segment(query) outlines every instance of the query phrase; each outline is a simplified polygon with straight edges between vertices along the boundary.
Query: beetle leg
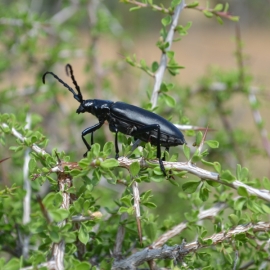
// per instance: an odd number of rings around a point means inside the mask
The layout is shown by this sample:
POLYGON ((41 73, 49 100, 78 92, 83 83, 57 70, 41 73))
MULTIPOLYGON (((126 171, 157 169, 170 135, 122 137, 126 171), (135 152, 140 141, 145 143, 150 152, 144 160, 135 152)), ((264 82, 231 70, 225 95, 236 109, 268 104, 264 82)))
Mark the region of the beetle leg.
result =
POLYGON ((129 158, 138 146, 140 145, 141 141, 141 140, 134 137, 135 142, 133 144, 130 152, 127 157, 129 158))
POLYGON ((115 154, 115 159, 118 159, 119 158, 119 154, 118 141, 118 130, 119 129, 115 128, 115 134, 116 132, 115 137, 115 150, 116 156, 115 154))
POLYGON ((92 131, 91 136, 91 145, 95 144, 94 143, 94 138, 93 137, 94 133, 92 131))
POLYGON ((104 123, 104 121, 101 121, 95 125, 91 127, 89 127, 84 130, 83 131, 81 137, 82 135, 82 139, 87 148, 87 152, 83 155, 85 158, 87 155, 88 150, 89 152, 91 148, 91 147, 88 143, 84 137, 85 136, 90 133, 92 134, 91 137, 91 145, 93 141, 93 132, 101 127, 104 123))
MULTIPOLYGON (((153 125, 148 125, 140 128, 133 132, 132 133, 131 135, 136 137, 137 135, 141 134, 155 130, 157 131, 157 157, 159 161, 161 171, 163 172, 164 176, 166 176, 166 173, 165 168, 162 161, 161 157, 161 153, 160 138, 161 137, 160 132, 160 126, 157 124, 151 124, 153 125)), ((151 134, 150 135, 151 137, 151 134)))
POLYGON ((115 154, 115 159, 118 159, 119 158, 119 154, 118 141, 118 128, 112 123, 110 123, 109 126, 111 132, 115 132, 115 150, 116 156, 115 154))

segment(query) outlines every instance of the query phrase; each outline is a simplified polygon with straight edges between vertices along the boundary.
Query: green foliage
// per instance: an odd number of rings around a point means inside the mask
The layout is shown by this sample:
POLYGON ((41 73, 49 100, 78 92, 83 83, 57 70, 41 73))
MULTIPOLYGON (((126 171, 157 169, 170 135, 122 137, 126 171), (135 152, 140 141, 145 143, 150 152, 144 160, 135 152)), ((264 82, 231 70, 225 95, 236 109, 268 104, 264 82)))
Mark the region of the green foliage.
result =
MULTIPOLYGON (((254 179, 249 169, 240 165, 242 157, 262 151, 250 141, 252 135, 239 128, 231 129, 221 124, 231 120, 233 108, 227 105, 237 93, 245 98, 249 95, 252 77, 239 67, 237 71, 223 71, 217 68, 209 70, 206 76, 199 80, 199 91, 193 92, 171 81, 184 67, 176 61, 177 57, 170 44, 187 37, 192 22, 174 26, 173 33, 178 35, 171 41, 168 35, 176 11, 182 0, 173 0, 166 6, 151 0, 138 1, 128 0, 119 1, 128 4, 130 11, 140 12, 144 7, 160 13, 160 36, 155 45, 165 62, 155 59, 150 64, 144 59, 139 60, 129 47, 129 39, 123 29, 125 24, 108 9, 106 2, 96 4, 81 0, 79 5, 74 5, 69 1, 63 1, 55 14, 46 3, 38 12, 25 1, 12 2, 1 9, 0 38, 0 79, 2 83, 0 91, 1 104, 0 111, 0 179, 0 269, 17 269, 29 266, 36 268, 51 259, 53 247, 63 242, 65 246, 64 261, 65 269, 111 269, 117 255, 127 256, 146 247, 150 247, 169 231, 171 236, 180 223, 184 229, 160 244, 172 246, 197 239, 198 249, 182 257, 185 267, 172 258, 157 261, 158 267, 170 267, 176 269, 232 269, 235 262, 239 267, 251 259, 256 267, 267 261, 268 253, 264 248, 269 238, 268 230, 250 230, 233 234, 230 238, 215 242, 211 235, 222 232, 224 236, 238 225, 243 229, 248 224, 267 221, 270 211, 268 193, 270 182, 268 178, 254 179), (194 129, 184 132, 188 143, 181 147, 171 147, 170 152, 164 151, 167 178, 164 176, 156 159, 157 149, 149 143, 142 142, 138 148, 132 149, 133 139, 124 135, 118 135, 121 146, 120 156, 129 158, 115 160, 114 139, 101 131, 95 133, 94 142, 85 158, 81 158, 85 150, 79 132, 92 123, 93 117, 81 118, 74 114, 74 110, 67 111, 65 103, 70 92, 52 78, 42 86, 42 74, 47 71, 61 72, 56 67, 73 62, 79 53, 88 60, 85 69, 87 76, 86 87, 81 87, 84 98, 115 99, 111 96, 117 92, 113 78, 118 76, 122 81, 127 67, 123 59, 101 63, 97 48, 103 36, 116 40, 119 46, 116 51, 124 51, 126 63, 155 79, 163 68, 167 73, 166 81, 162 77, 158 92, 157 104, 151 104, 151 93, 143 106, 177 124, 194 125, 194 129), (205 221, 204 213, 215 205, 225 205, 210 216, 212 223, 205 221), (118 231, 125 231, 119 254, 114 253, 118 231), (205 123, 214 123, 210 129, 195 127, 203 117, 205 123), (17 71, 21 76, 26 75, 30 82, 28 86, 21 83, 17 71), (140 246, 138 232, 138 219, 141 223, 143 242, 140 246), (82 37, 90 41, 91 45, 83 46, 82 37), (95 9, 89 22, 87 10, 95 9), (191 101, 199 97, 199 105, 191 101), (68 17, 60 17, 62 11, 68 17), (189 107, 195 108, 190 114, 189 107)), ((239 20, 228 13, 229 5, 218 3, 213 7, 200 7, 196 1, 187 4, 182 12, 192 9, 200 11, 208 18, 216 17, 219 23, 223 23, 223 19, 239 20)), ((254 100, 251 105, 252 110, 260 109, 260 101, 254 100)), ((257 129, 262 131, 263 122, 257 124, 257 129)), ((129 97, 129 103, 136 102, 129 97)))

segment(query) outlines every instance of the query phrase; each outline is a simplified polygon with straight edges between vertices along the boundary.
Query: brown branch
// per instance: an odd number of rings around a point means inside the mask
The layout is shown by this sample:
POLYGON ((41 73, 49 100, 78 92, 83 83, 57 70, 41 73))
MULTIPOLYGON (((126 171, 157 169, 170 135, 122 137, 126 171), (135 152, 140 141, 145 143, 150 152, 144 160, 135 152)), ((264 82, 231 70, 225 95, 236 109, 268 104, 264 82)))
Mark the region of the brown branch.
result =
POLYGON ((260 232, 266 232, 270 231, 270 223, 264 222, 259 222, 255 224, 250 223, 245 225, 239 225, 227 231, 223 231, 203 239, 202 243, 195 241, 187 244, 183 243, 181 245, 177 245, 170 247, 166 245, 160 248, 154 248, 150 247, 136 253, 123 260, 119 261, 115 261, 112 268, 113 270, 118 269, 129 269, 134 270, 140 265, 147 261, 155 259, 172 259, 182 261, 183 257, 202 248, 214 246, 222 242, 233 239, 236 236, 240 234, 246 234, 246 237, 255 237, 248 232, 252 231, 253 233, 260 232), (209 242, 210 239, 212 244, 203 244, 209 242))
MULTIPOLYGON (((25 142, 26 138, 13 127, 11 129, 11 134, 17 138, 22 142, 25 142)), ((41 149, 38 145, 34 144, 33 143, 30 147, 31 149, 37 153, 44 155, 47 154, 45 150, 41 149)), ((2 123, 1 126, 5 128, 8 128, 8 125, 6 123, 2 123)))
MULTIPOLYGON (((236 180, 229 182, 220 179, 219 173, 209 171, 201 168, 190 162, 171 162, 163 161, 164 167, 170 170, 181 171, 185 171, 193 175, 194 175, 203 180, 210 180, 232 188, 237 190, 240 187, 244 187, 250 195, 253 195, 262 199, 266 201, 270 202, 270 190, 260 189, 254 188, 238 180, 236 180)), ((126 157, 118 157, 119 167, 123 167, 129 169, 130 165, 134 162, 138 162, 142 168, 148 168, 150 163, 154 165, 159 166, 158 160, 147 160, 147 164, 144 158, 130 159, 126 157)), ((76 162, 67 162, 62 164, 72 169, 72 168, 81 169, 76 162)), ((88 165, 92 167, 100 166, 101 158, 97 160, 94 160, 88 165)), ((57 165, 55 168, 51 168, 50 172, 56 172, 60 171, 57 165)))
MULTIPOLYGON (((68 174, 64 172, 64 166, 60 163, 58 164, 59 172, 57 173, 58 177, 58 184, 59 190, 62 194, 63 197, 63 201, 60 208, 63 209, 69 209, 70 203, 70 195, 66 190, 72 186, 72 177, 68 174)), ((59 243, 54 243, 52 247, 52 256, 51 261, 55 261, 56 267, 57 270, 64 270, 64 258, 65 246, 65 242, 62 238, 59 243)), ((58 227, 62 227, 66 224, 66 220, 64 220, 58 223, 58 227)))
POLYGON ((122 245, 124 240, 125 232, 125 225, 123 224, 121 224, 122 223, 128 218, 128 214, 123 212, 120 218, 120 224, 119 226, 118 229, 115 244, 113 252, 113 258, 114 256, 115 260, 119 260, 122 259, 122 245))
POLYGON ((140 210, 140 195, 138 185, 139 184, 135 181, 133 181, 132 185, 133 195, 134 205, 136 221, 137 225, 138 233, 140 241, 141 245, 142 243, 142 235, 141 222, 140 217, 141 219, 140 210))
POLYGON ((167 58, 166 52, 170 50, 172 44, 176 26, 177 26, 179 17, 182 10, 183 10, 185 6, 185 2, 186 1, 182 0, 180 4, 175 7, 174 13, 172 17, 172 22, 166 38, 165 43, 168 43, 168 47, 162 53, 159 65, 159 67, 155 74, 155 82, 154 87, 151 98, 152 107, 155 107, 157 104, 158 95, 163 78, 165 71, 167 67, 167 62, 168 56, 167 58))
MULTIPOLYGON (((175 226, 170 230, 166 232, 157 239, 151 246, 153 248, 158 248, 162 246, 170 239, 181 233, 184 229, 186 229, 188 222, 185 221, 175 226)), ((215 217, 218 213, 219 212, 227 207, 228 206, 224 203, 216 203, 212 208, 202 211, 198 214, 198 221, 206 219, 211 219, 215 217)))

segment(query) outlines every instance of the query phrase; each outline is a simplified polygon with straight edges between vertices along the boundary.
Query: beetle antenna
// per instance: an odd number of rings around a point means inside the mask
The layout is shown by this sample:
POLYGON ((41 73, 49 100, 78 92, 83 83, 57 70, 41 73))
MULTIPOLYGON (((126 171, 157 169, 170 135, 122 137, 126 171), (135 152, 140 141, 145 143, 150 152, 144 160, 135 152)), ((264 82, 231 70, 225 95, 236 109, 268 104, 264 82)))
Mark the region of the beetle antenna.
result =
POLYGON ((69 64, 66 65, 66 72, 68 77, 69 75, 69 71, 70 73, 70 75, 73 83, 78 93, 78 96, 81 97, 81 101, 83 99, 82 96, 80 89, 80 87, 78 85, 74 76, 72 66, 69 64))
POLYGON ((71 92, 72 92, 74 97, 77 101, 81 103, 83 99, 82 98, 82 94, 81 96, 80 91, 77 95, 75 92, 70 86, 63 81, 56 75, 52 72, 48 72, 44 73, 44 74, 42 78, 44 85, 45 83, 45 78, 47 74, 50 74, 62 84, 71 92))

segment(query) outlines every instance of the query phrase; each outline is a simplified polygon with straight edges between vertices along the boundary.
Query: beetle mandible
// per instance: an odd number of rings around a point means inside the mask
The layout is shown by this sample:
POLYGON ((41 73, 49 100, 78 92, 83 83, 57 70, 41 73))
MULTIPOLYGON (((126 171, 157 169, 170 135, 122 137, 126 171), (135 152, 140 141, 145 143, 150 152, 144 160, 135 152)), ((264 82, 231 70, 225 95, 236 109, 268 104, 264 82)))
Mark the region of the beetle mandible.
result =
POLYGON ((154 113, 133 105, 122 102, 115 102, 107 100, 91 99, 84 100, 79 87, 75 79, 71 65, 67 63, 66 68, 66 73, 71 76, 72 81, 77 91, 77 93, 68 85, 52 72, 46 72, 43 76, 43 82, 45 85, 45 78, 47 74, 51 74, 55 78, 71 92, 76 100, 80 103, 79 107, 76 111, 77 114, 88 112, 92 114, 98 118, 99 122, 93 126, 86 128, 82 133, 82 139, 87 148, 87 151, 84 155, 85 158, 93 143, 93 133, 103 125, 106 120, 109 124, 109 128, 111 132, 115 132, 115 150, 116 154, 115 158, 118 159, 119 155, 118 140, 118 132, 131 136, 142 141, 149 142, 153 145, 157 146, 157 157, 159 161, 160 168, 166 177, 166 172, 161 157, 161 146, 164 146, 168 152, 170 148, 168 147, 186 144, 183 134, 170 122, 158 115, 154 113), (91 145, 86 141, 85 136, 91 133, 91 145))

